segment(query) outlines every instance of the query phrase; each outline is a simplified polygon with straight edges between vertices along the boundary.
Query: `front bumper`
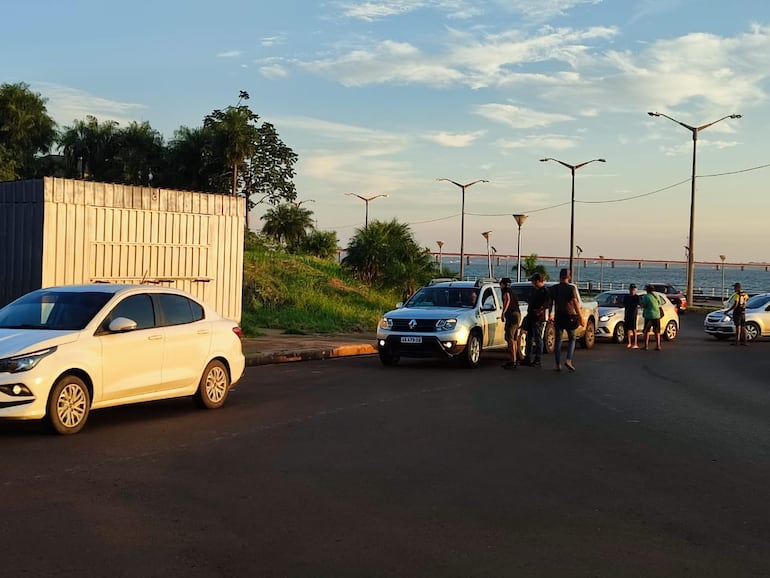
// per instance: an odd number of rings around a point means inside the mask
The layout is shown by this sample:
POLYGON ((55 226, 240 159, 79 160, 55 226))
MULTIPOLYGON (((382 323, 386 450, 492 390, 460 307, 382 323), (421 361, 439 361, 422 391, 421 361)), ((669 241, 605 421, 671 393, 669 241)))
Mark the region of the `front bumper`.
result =
POLYGON ((388 335, 378 335, 377 342, 378 351, 398 357, 408 357, 419 358, 436 357, 451 358, 463 353, 466 343, 459 343, 453 336, 423 335, 390 334, 388 335))
POLYGON ((735 327, 733 323, 726 322, 714 323, 707 321, 704 324, 704 330, 707 334, 715 336, 731 336, 735 335, 735 327))

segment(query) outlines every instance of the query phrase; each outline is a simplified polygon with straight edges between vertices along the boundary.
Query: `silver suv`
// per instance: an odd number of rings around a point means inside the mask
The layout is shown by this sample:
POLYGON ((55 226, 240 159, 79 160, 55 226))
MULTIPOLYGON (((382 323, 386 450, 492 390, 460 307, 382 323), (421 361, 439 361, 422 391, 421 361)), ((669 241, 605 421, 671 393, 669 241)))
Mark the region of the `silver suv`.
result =
POLYGON ((422 287, 404 304, 399 303, 396 309, 388 312, 381 318, 377 331, 377 344, 380 360, 385 365, 394 365, 403 357, 429 357, 460 358, 467 367, 478 367, 483 349, 506 350, 504 323, 501 319, 502 311, 502 295, 499 283, 493 280, 473 281, 439 281, 422 287))

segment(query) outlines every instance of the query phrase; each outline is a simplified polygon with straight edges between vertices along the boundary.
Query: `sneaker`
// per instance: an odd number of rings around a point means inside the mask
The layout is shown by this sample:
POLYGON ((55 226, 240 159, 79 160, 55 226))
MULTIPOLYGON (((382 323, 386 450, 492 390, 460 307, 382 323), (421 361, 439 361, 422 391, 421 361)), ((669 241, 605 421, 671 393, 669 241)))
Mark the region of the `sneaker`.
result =
POLYGON ((564 364, 571 372, 574 372, 576 370, 571 360, 566 360, 564 364))

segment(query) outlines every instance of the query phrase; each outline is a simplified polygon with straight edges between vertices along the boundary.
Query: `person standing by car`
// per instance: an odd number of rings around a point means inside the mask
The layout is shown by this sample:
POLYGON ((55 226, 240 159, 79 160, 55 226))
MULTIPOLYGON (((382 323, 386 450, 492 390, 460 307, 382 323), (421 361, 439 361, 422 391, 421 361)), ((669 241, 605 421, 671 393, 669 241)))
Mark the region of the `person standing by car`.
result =
POLYGON ((508 349, 511 359, 502 366, 506 369, 516 369, 518 362, 517 352, 519 333, 519 328, 521 323, 519 302, 516 294, 511 287, 511 278, 505 277, 500 281, 503 298, 503 309, 501 319, 505 324, 505 338, 508 345, 508 349))
POLYGON ((732 311, 732 317, 735 328, 736 340, 730 345, 747 345, 746 326, 745 314, 746 306, 749 296, 742 288, 741 283, 737 282, 733 285, 734 292, 729 301, 730 304, 725 313, 728 314, 732 311))
POLYGON ((638 338, 636 328, 638 310, 640 303, 640 297, 637 293, 637 286, 633 283, 629 285, 629 293, 625 296, 624 307, 624 322, 628 343, 626 348, 638 349, 638 338))
POLYGON ((643 308, 644 327, 643 330, 645 344, 643 349, 648 350, 649 334, 650 329, 654 332, 656 339, 656 350, 661 351, 661 333, 660 320, 662 316, 662 307, 655 294, 652 285, 645 285, 646 294, 641 299, 641 304, 643 308))
POLYGON ((540 273, 535 273, 529 278, 534 288, 528 304, 526 329, 527 333, 525 360, 521 361, 521 365, 536 367, 541 367, 541 360, 543 349, 543 337, 546 320, 546 313, 551 307, 550 295, 544 284, 544 279, 540 273))
POLYGON ((575 372, 573 361, 576 342, 576 330, 578 326, 584 326, 585 322, 582 313, 576 287, 570 283, 572 273, 565 268, 560 270, 560 282, 551 287, 551 297, 554 306, 555 334, 556 339, 554 349, 556 366, 555 371, 561 371, 561 351, 562 335, 566 330, 568 338, 567 353, 564 364, 570 371, 575 372))

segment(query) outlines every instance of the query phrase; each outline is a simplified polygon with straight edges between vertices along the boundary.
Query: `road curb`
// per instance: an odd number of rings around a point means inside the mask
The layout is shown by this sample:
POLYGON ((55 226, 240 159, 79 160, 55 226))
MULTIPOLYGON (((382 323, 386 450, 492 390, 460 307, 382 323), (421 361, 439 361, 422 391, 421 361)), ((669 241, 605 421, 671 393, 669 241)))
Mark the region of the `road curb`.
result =
POLYGON ((291 350, 287 351, 246 354, 246 366, 254 366, 301 361, 320 360, 341 357, 365 355, 371 355, 377 353, 377 349, 373 345, 367 344, 350 344, 333 347, 291 350))

